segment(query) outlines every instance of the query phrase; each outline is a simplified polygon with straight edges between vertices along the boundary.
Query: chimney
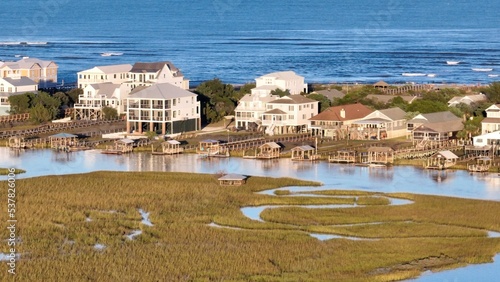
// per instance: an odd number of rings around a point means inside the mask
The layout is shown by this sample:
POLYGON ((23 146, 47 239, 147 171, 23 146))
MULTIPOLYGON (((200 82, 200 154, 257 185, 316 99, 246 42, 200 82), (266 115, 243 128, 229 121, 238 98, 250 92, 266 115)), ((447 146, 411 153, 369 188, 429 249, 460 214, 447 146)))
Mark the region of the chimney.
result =
POLYGON ((340 112, 340 114, 341 118, 345 118, 345 110, 342 108, 340 112))

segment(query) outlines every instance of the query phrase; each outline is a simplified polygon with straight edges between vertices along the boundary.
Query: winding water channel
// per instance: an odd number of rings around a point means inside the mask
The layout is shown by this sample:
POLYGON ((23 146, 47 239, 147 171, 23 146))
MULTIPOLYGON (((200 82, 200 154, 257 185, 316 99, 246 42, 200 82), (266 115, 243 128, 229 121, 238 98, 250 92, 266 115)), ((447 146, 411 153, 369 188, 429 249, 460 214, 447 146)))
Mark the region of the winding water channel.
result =
MULTIPOLYGON (((293 162, 289 159, 269 160, 265 161, 239 158, 215 159, 203 159, 196 155, 156 156, 146 153, 135 153, 128 155, 105 155, 96 150, 67 153, 42 150, 13 151, 6 148, 0 148, 0 167, 15 167, 28 171, 18 176, 20 178, 81 173, 104 170, 109 171, 154 171, 208 173, 236 173, 256 176, 279 177, 290 177, 321 182, 323 187, 307 187, 307 191, 337 189, 391 193, 400 192, 500 201, 500 177, 497 173, 483 174, 471 174, 465 171, 431 171, 409 166, 401 166, 389 168, 373 168, 327 163, 293 162)), ((474 265, 435 274, 424 274, 416 281, 496 281, 500 275, 500 258, 498 254, 492 264, 474 265)), ((244 207, 241 211, 251 219, 261 221, 260 213, 267 208, 277 208, 281 206, 263 206, 261 207, 244 207)), ((328 240, 343 237, 335 234, 309 234, 320 240, 328 240)), ((343 205, 304 206, 304 208, 346 208, 344 204, 343 205)), ((289 190, 292 194, 305 191, 303 187, 287 187, 279 189, 289 190)), ((391 204, 411 204, 410 201, 391 199, 391 204)), ((490 231, 489 237, 499 237, 498 232, 490 231)), ((274 196, 274 190, 261 192, 274 196)), ((225 228, 216 224, 211 224, 212 227, 225 228)), ((317 195, 299 194, 302 196, 319 196, 317 195)), ((0 180, 7 179, 1 175, 0 180)), ((361 239, 353 237, 347 239, 361 239)))

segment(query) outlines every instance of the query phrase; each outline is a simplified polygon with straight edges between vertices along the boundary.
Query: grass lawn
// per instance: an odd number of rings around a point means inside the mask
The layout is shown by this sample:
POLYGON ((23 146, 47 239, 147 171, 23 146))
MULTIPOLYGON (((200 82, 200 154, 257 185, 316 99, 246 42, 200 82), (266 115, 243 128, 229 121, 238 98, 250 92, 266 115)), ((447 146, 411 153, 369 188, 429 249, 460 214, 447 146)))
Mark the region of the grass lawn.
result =
MULTIPOLYGON (((274 196, 256 194, 255 192, 278 187, 319 184, 286 178, 282 179, 250 177, 245 185, 238 187, 220 186, 215 175, 151 172, 95 172, 87 174, 42 177, 16 180, 17 235, 19 240, 15 250, 22 255, 16 267, 16 281, 294 281, 391 281, 415 276, 428 269, 452 268, 471 263, 491 262, 492 257, 500 251, 500 238, 487 238, 487 230, 500 231, 500 202, 474 200, 407 194, 385 194, 354 191, 337 191, 317 192, 319 197, 289 196, 287 191, 274 196), (260 205, 292 205, 285 208, 266 209, 261 215, 265 222, 252 221, 240 212, 240 207, 260 205), (355 203, 366 205, 355 208, 327 209, 306 209, 293 205, 355 203), (324 241, 309 236, 308 232, 340 234, 377 240, 359 240, 335 239, 324 241), (397 206, 388 205, 387 196, 412 200, 412 204, 397 206), (153 226, 142 224, 139 208, 148 213, 153 226), (126 238, 135 230, 143 231, 133 240, 126 238), (209 227, 210 223, 233 227, 232 229, 209 227), (93 247, 100 243, 106 247, 100 251, 93 247)), ((0 233, 1 238, 8 238, 9 230, 2 228, 0 233)), ((8 244, 1 244, 0 252, 8 253, 8 244)), ((7 213, 0 213, 0 220, 6 223, 7 213)), ((1 199, 6 199, 7 189, 1 189, 1 199)))

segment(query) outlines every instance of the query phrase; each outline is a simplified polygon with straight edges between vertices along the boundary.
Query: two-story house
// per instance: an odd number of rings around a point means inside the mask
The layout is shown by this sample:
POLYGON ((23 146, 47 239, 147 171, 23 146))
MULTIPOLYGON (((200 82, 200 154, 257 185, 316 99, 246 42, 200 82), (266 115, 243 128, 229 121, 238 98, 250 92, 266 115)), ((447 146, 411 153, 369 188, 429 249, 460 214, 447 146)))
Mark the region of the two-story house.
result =
POLYGON ((407 128, 409 136, 413 140, 445 141, 454 138, 458 132, 462 130, 464 126, 462 119, 456 116, 452 113, 448 111, 442 111, 444 112, 439 112, 423 114, 419 114, 407 122, 407 128))
POLYGON ((262 114, 262 125, 268 135, 281 134, 296 133, 308 130, 309 120, 312 117, 318 114, 319 108, 319 102, 305 97, 301 95, 290 95, 268 102, 266 106, 267 111, 262 114))
POLYGON ((294 94, 307 93, 308 89, 307 85, 304 81, 304 77, 298 75, 292 71, 284 71, 282 72, 275 72, 264 75, 255 79, 256 81, 256 87, 255 91, 263 92, 269 94, 273 90, 278 89, 278 88, 284 91, 288 90, 292 95, 294 94))
POLYGON ((12 78, 27 77, 32 80, 36 82, 40 87, 50 87, 56 85, 57 83, 58 66, 55 62, 42 60, 35 58, 25 57, 19 61, 13 62, 5 62, 0 65, 0 78, 12 78))
POLYGON ((273 95, 265 93, 253 92, 251 94, 247 94, 239 100, 237 107, 235 109, 235 124, 237 128, 243 128, 247 130, 252 129, 259 129, 262 124, 262 114, 266 111, 266 107, 267 103, 275 100, 280 98, 278 95, 273 95))
POLYGON ((362 104, 356 103, 358 104, 352 104, 330 107, 309 119, 310 121, 310 128, 317 131, 319 135, 336 139, 340 139, 347 138, 347 132, 348 128, 352 123, 361 119, 373 112, 373 110, 362 104))
POLYGON ((17 95, 29 92, 35 93, 36 94, 38 90, 38 84, 32 80, 26 77, 12 78, 7 77, 5 78, 0 78, 0 115, 8 115, 10 110, 10 104, 8 98, 11 96, 17 95))
POLYGON ((126 120, 127 132, 133 132, 142 133, 146 131, 153 131, 163 135, 168 134, 175 134, 190 131, 201 130, 200 107, 200 103, 197 99, 197 95, 191 92, 169 83, 159 83, 151 86, 138 86, 130 93, 127 99, 126 116, 126 120))
POLYGON ((148 86, 152 85, 156 83, 169 83, 183 89, 189 89, 189 80, 185 78, 181 71, 169 61, 162 62, 154 62, 150 63, 140 62, 135 63, 130 71, 130 79, 126 83, 133 89, 138 86, 148 86))
POLYGON ((102 109, 105 107, 113 108, 117 110, 118 115, 124 113, 124 107, 127 95, 130 93, 130 89, 124 84, 116 84, 109 82, 106 83, 92 84, 86 86, 83 90, 83 94, 78 96, 78 103, 74 104, 75 112, 75 119, 88 119, 95 120, 103 118, 103 114, 102 109))
POLYGON ((97 66, 91 69, 85 70, 77 73, 77 83, 78 87, 83 89, 92 84, 107 83, 120 84, 130 80, 130 70, 132 69, 132 65, 128 64, 123 64, 119 65, 97 66))
POLYGON ((484 134, 496 131, 500 131, 500 104, 494 104, 489 107, 485 110, 486 114, 486 118, 483 119, 481 123, 482 133, 483 134, 484 134))
POLYGON ((405 120, 406 112, 397 107, 388 109, 378 110, 373 112, 361 119, 352 123, 352 125, 349 130, 350 138, 353 139, 376 139, 381 140, 381 139, 401 137, 406 135, 407 131, 406 118, 405 120))

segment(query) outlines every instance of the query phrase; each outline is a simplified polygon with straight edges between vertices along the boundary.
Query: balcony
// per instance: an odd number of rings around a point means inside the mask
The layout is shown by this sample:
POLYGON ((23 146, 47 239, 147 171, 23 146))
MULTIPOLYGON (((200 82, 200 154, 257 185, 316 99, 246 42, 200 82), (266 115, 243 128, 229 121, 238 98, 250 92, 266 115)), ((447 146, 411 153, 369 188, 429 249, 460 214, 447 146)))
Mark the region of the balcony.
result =
POLYGON ((90 104, 76 103, 78 104, 74 104, 74 108, 91 108, 98 109, 102 108, 102 105, 100 104, 90 104))

